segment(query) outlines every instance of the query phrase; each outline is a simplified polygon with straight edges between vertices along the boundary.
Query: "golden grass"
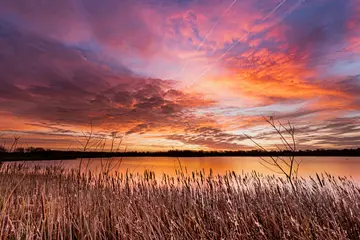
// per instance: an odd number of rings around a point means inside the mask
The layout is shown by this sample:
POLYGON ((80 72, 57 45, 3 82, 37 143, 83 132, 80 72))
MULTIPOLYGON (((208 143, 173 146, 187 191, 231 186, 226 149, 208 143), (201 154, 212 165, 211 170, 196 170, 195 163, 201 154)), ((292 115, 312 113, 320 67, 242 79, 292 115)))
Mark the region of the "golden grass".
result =
POLYGON ((360 239, 360 187, 346 178, 336 178, 329 175, 319 176, 315 179, 300 179, 295 182, 296 192, 285 179, 272 176, 265 176, 255 173, 244 175, 237 175, 231 172, 223 176, 212 176, 199 172, 177 177, 163 176, 161 181, 156 180, 154 173, 146 171, 142 174, 131 174, 95 175, 90 172, 81 175, 75 170, 67 171, 54 167, 31 169, 21 165, 15 166, 3 166, 0 172, 1 239, 360 239))

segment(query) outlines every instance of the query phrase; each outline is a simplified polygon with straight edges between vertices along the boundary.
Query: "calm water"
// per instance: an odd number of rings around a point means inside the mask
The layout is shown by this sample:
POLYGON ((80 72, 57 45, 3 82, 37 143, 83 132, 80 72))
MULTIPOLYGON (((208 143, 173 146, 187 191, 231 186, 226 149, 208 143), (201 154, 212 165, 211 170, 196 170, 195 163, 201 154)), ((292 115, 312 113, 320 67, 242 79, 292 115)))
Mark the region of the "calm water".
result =
MULTIPOLYGON (((188 172, 204 169, 208 173, 212 169, 214 173, 222 174, 229 170, 234 171, 238 173, 255 171, 267 174, 275 174, 260 164, 261 159, 257 157, 209 157, 187 158, 180 158, 181 164, 184 170, 186 168, 188 172)), ((297 159, 302 161, 299 171, 299 176, 311 176, 317 173, 322 173, 326 172, 336 176, 344 176, 351 177, 355 180, 360 181, 360 157, 297 157, 297 159)), ((127 170, 135 173, 137 172, 142 173, 145 169, 152 170, 159 176, 163 173, 171 175, 175 175, 175 169, 180 170, 178 158, 166 157, 124 157, 120 166, 115 166, 121 158, 114 158, 110 160, 113 171, 125 172, 127 170)), ((37 164, 42 166, 55 165, 61 165, 66 168, 78 168, 81 160, 50 161, 37 161, 26 163, 29 165, 33 165, 37 164)), ((100 170, 102 165, 105 165, 106 160, 95 159, 91 159, 88 168, 96 172, 100 170)), ((87 160, 83 160, 83 166, 87 164, 87 160)))

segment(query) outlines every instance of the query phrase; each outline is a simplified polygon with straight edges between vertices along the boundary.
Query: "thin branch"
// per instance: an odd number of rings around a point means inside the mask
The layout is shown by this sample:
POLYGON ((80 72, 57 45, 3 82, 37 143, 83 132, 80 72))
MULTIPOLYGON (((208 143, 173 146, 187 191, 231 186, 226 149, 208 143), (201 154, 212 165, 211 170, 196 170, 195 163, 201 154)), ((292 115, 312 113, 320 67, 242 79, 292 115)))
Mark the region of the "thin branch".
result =
POLYGON ((247 138, 253 142, 257 147, 266 152, 269 152, 267 150, 255 141, 251 138, 253 137, 248 136, 250 135, 244 134, 247 138))
POLYGON ((275 173, 280 174, 284 174, 282 172, 274 170, 275 169, 272 169, 264 164, 265 163, 259 162, 260 164, 269 170, 275 173))
MULTIPOLYGON (((277 173, 284 174, 289 181, 292 187, 295 191, 295 187, 293 183, 293 177, 294 173, 297 180, 298 176, 298 170, 301 162, 296 161, 294 154, 291 156, 286 157, 280 156, 269 156, 270 159, 265 159, 264 157, 260 157, 261 161, 260 164, 270 170, 277 173), (281 171, 275 171, 274 168, 275 168, 281 171)), ((273 128, 280 138, 283 146, 286 150, 295 153, 296 149, 295 131, 295 127, 288 120, 288 126, 286 126, 279 121, 275 122, 274 117, 267 118, 263 116, 263 119, 273 128)), ((246 134, 243 134, 254 143, 258 149, 263 151, 268 152, 265 148, 258 143, 251 137, 246 134)), ((279 152, 283 151, 279 145, 275 145, 279 152)))

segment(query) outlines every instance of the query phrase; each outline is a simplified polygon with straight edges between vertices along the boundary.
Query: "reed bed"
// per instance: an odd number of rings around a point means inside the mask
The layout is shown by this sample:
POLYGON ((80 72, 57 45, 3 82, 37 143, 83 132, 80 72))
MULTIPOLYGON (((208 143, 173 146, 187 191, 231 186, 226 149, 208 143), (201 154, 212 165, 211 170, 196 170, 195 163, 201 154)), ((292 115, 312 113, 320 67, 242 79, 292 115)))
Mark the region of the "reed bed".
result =
POLYGON ((294 181, 295 189, 285 179, 273 176, 266 176, 256 173, 238 175, 231 171, 222 176, 196 172, 184 175, 155 177, 153 172, 146 171, 142 174, 118 173, 108 174, 80 173, 76 170, 66 171, 58 167, 38 168, 30 168, 23 165, 2 166, 0 174, 1 239, 360 239, 360 187, 349 179, 327 175, 319 175, 315 178, 301 179, 294 181))

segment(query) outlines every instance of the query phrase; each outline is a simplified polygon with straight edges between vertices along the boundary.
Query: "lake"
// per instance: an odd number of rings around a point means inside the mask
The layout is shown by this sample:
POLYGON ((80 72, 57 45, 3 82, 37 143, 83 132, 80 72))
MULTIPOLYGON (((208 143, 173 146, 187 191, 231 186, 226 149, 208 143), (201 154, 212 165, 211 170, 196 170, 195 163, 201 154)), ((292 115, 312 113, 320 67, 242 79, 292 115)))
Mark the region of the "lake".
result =
MULTIPOLYGON (((163 173, 171 175, 175 175, 175 169, 180 170, 180 165, 178 159, 173 157, 124 157, 120 165, 121 158, 113 158, 108 161, 99 159, 83 160, 82 165, 84 169, 87 164, 89 169, 96 172, 104 168, 108 162, 112 171, 124 172, 128 171, 134 173, 142 173, 145 169, 154 171, 157 176, 161 176, 163 173)), ((208 174, 211 168, 215 174, 223 174, 229 170, 234 171, 239 174, 254 171, 266 174, 277 174, 261 165, 260 157, 193 157, 189 158, 183 157, 179 159, 183 170, 188 172, 204 170, 208 174)), ((360 157, 297 157, 297 159, 302 161, 299 171, 299 175, 305 177, 312 176, 316 173, 322 173, 326 172, 336 176, 343 176, 352 177, 355 181, 360 181, 360 157)), ((27 162, 27 165, 38 165, 43 166, 56 165, 60 165, 68 169, 79 167, 80 159, 75 160, 53 161, 39 161, 27 162)))

